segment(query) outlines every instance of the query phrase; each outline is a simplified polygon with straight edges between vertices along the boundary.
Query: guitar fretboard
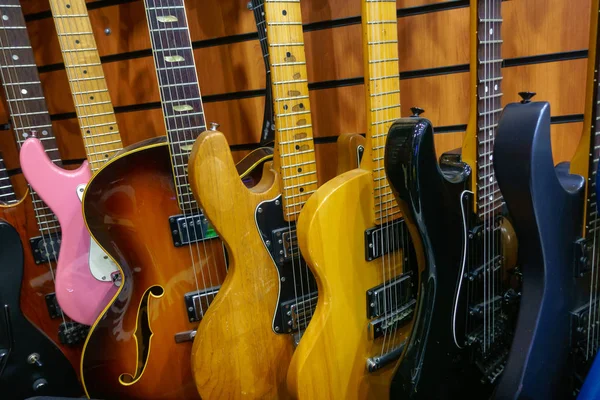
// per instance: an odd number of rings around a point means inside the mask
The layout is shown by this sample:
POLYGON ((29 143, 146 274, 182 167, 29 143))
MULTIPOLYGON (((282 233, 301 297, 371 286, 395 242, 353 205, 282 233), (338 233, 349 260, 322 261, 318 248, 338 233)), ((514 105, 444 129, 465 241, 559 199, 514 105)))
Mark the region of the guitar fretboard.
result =
POLYGON ((391 0, 363 0, 363 46, 369 54, 364 60, 365 68, 365 81, 367 85, 366 101, 367 107, 367 137, 365 151, 361 167, 373 170, 374 190, 374 224, 381 224, 400 215, 400 210, 389 186, 384 169, 384 152, 387 135, 391 124, 401 116, 400 109, 400 92, 396 2, 391 0))
MULTIPOLYGON (((598 122, 600 118, 600 40, 596 40, 595 60, 593 90, 593 100, 591 124, 591 136, 589 154, 589 163, 586 208, 586 236, 591 238, 600 234, 598 215, 596 188, 596 182, 600 157, 600 127, 598 122)), ((597 13, 599 21, 597 26, 600 26, 600 14, 597 13)))
POLYGON ((86 151, 87 158, 93 173, 96 171, 118 151, 123 148, 111 100, 105 80, 103 71, 87 10, 85 0, 49 0, 65 66, 86 151))
POLYGON ((269 46, 270 62, 276 129, 274 164, 280 174, 284 212, 284 218, 289 221, 295 220, 308 198, 317 188, 317 177, 307 76, 300 3, 300 0, 265 0, 265 13, 267 28, 267 42, 269 46))
POLYGON ((501 0, 479 0, 478 7, 478 46, 477 55, 478 59, 477 68, 478 83, 477 90, 478 101, 477 112, 477 150, 477 205, 479 218, 487 219, 495 215, 502 207, 504 203, 502 195, 497 184, 493 167, 493 146, 499 118, 502 110, 501 100, 502 94, 501 83, 502 79, 501 34, 501 0))
POLYGON ((263 127, 261 139, 261 144, 266 144, 272 141, 272 130, 274 126, 273 115, 272 89, 271 84, 271 77, 269 55, 266 32, 266 26, 264 4, 264 0, 252 0, 250 4, 255 18, 259 40, 265 66, 266 76, 266 84, 265 111, 263 121, 263 127))
MULTIPOLYGON (((47 155, 58 167, 62 164, 46 103, 22 11, 18 0, 2 0, 0 6, 0 73, 11 118, 11 122, 19 149, 26 139, 34 135, 42 142, 47 155)), ((56 232, 60 227, 56 217, 35 192, 30 188, 34 209, 40 232, 45 233, 56 232)))
POLYGON ((2 158, 0 154, 0 204, 11 204, 16 202, 17 200, 15 193, 2 158))
POLYGON ((193 50, 188 25, 184 0, 145 0, 146 13, 157 75, 165 124, 170 146, 173 172, 178 195, 179 204, 182 210, 197 210, 197 205, 189 185, 187 168, 190 152, 196 139, 206 128, 200 89, 197 77, 193 50))

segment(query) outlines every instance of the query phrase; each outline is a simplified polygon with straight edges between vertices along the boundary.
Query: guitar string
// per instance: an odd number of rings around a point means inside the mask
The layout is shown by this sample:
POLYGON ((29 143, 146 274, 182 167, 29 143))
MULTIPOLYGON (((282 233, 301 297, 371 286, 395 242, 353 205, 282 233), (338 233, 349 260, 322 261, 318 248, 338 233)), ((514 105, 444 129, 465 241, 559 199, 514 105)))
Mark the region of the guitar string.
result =
MULTIPOLYGON (((301 6, 299 1, 296 6, 293 4, 289 4, 289 8, 293 10, 286 9, 285 4, 277 6, 280 12, 277 14, 283 14, 283 10, 287 10, 289 15, 293 17, 284 25, 288 27, 284 30, 284 37, 287 39, 285 43, 294 43, 292 32, 293 28, 292 22, 299 22, 297 21, 291 21, 298 18, 300 23, 300 37, 298 41, 304 43, 302 34, 301 13, 301 6)), ((296 257, 292 251, 292 260, 297 257, 297 275, 299 277, 300 285, 300 302, 303 299, 307 299, 307 294, 305 293, 304 278, 305 269, 308 277, 308 267, 303 264, 299 248, 297 248, 297 255, 296 257)), ((292 207, 295 223, 293 229, 296 230, 297 225, 296 225, 299 214, 304 205, 306 200, 292 201, 292 207)), ((306 183, 304 178, 296 172, 291 177, 291 183, 296 182, 293 186, 298 188, 298 192, 305 190, 303 187, 306 183)), ((303 334, 303 330, 305 331, 312 316, 312 308, 309 308, 308 312, 311 316, 303 316, 301 320, 303 322, 297 326, 299 326, 298 337, 301 338, 303 334)), ((287 152, 287 154, 294 154, 295 164, 301 164, 303 157, 300 153, 304 150, 301 144, 297 152, 287 152)), ((296 147, 292 138, 296 139, 297 135, 291 133, 291 129, 287 135, 288 151, 290 146, 296 147)), ((291 127, 294 122, 295 117, 293 115, 284 117, 292 124, 285 124, 286 127, 291 127)), ((305 62, 306 58, 304 46, 301 46, 301 55, 305 62)), ((289 59, 292 63, 296 62, 297 58, 293 57, 289 59)), ((309 294, 310 292, 310 283, 307 277, 307 283, 309 294)), ((300 87, 304 88, 306 86, 304 83, 300 83, 300 87)), ((295 275, 294 280, 295 285, 297 285, 297 278, 295 275)), ((293 83, 294 87, 297 87, 298 83, 293 83)), ((313 146, 313 155, 314 153, 314 143, 310 142, 313 146)), ((293 262, 293 269, 296 270, 296 267, 293 262)), ((299 120, 296 120, 296 127, 298 125, 299 120)), ((290 54, 294 55, 294 52, 290 51, 290 54)), ((307 110, 311 111, 310 105, 307 110)), ((311 100, 307 99, 309 105, 311 100)), ((286 209, 285 213, 290 213, 286 209)), ((304 69, 305 73, 307 72, 305 67, 304 69)), ((298 299, 296 299, 296 303, 298 304, 298 299)), ((290 230, 290 238, 292 238, 290 230)), ((287 208, 290 208, 288 203, 287 208)))
MULTIPOLYGON (((592 267, 590 283, 590 297, 588 309, 588 324, 586 350, 586 360, 594 355, 596 346, 596 338, 598 330, 598 313, 599 307, 597 299, 598 291, 598 285, 597 280, 600 273, 600 269, 596 268, 598 262, 600 262, 600 252, 597 251, 596 244, 596 240, 599 234, 597 221, 598 219, 597 197, 594 202, 589 201, 590 205, 596 204, 596 215, 593 227, 590 227, 588 222, 588 232, 592 232, 593 239, 592 262, 592 267), (590 334, 592 335, 591 341, 590 334)), ((595 141, 590 140, 590 148, 591 169, 588 174, 593 177, 595 171, 597 175, 597 165, 594 161, 594 157, 596 152, 595 143, 597 136, 593 134, 595 141)), ((593 194, 592 189, 592 184, 588 184, 588 197, 591 198, 593 194)), ((594 89, 594 93, 599 94, 597 85, 594 89)), ((597 84, 597 80, 594 80, 594 84, 597 84)), ((594 61, 597 62, 597 57, 594 61)), ((594 71, 598 70, 595 67, 594 71)))
MULTIPOLYGON (((199 82, 196 69, 193 48, 188 26, 187 13, 184 0, 181 0, 181 5, 184 16, 185 25, 188 29, 184 30, 171 31, 173 34, 174 44, 177 45, 177 40, 174 31, 179 35, 179 39, 183 41, 187 40, 188 45, 194 68, 185 70, 186 82, 192 81, 196 83, 194 87, 198 90, 198 100, 202 114, 200 126, 203 126, 202 131, 206 130, 206 121, 199 82)), ((218 282, 219 272, 219 268, 217 264, 217 256, 215 253, 215 243, 207 243, 205 239, 203 242, 206 260, 208 279, 212 288, 215 284, 213 281, 213 272, 218 282), (211 257, 206 256, 206 249, 210 249, 211 257)), ((189 184, 189 174, 186 177, 188 184, 187 196, 191 212, 193 213, 193 207, 194 197, 189 184)), ((193 143, 200 133, 193 134, 194 130, 189 131, 191 137, 185 139, 186 144, 193 143)), ((186 118, 188 122, 192 127, 195 117, 188 114, 184 114, 182 120, 186 118)), ((195 245, 201 269, 202 270, 200 247, 196 240, 195 245)), ((203 237, 206 235, 202 223, 198 228, 197 224, 193 226, 196 234, 199 228, 203 237)), ((186 170, 189 163, 189 155, 191 151, 188 148, 184 149, 186 153, 184 160, 186 164, 186 170)), ((224 248, 223 243, 219 236, 215 242, 220 243, 223 250, 224 248)), ((182 68, 178 69, 180 80, 183 80, 182 68)), ((226 264, 224 251, 222 252, 223 263, 226 264)), ((200 210, 200 204, 196 202, 197 206, 196 209, 200 210)), ((185 130, 181 132, 185 137, 185 130)), ((212 298, 216 296, 213 293, 212 298)), ((201 131, 198 128, 197 132, 201 131)))
MULTIPOLYGON (((491 202, 489 198, 489 185, 484 186, 484 215, 483 219, 484 225, 483 236, 484 234, 484 267, 483 271, 484 275, 484 341, 484 355, 489 345, 489 316, 490 312, 489 307, 489 273, 488 271, 490 258, 489 237, 489 220, 491 212, 491 202)), ((487 28, 487 19, 489 15, 489 2, 486 0, 484 4, 484 32, 479 32, 484 41, 484 67, 486 80, 490 78, 489 63, 486 62, 490 59, 490 50, 489 46, 485 40, 485 31, 487 28)), ((484 108, 485 114, 484 121, 484 126, 491 131, 490 116, 491 109, 489 99, 489 81, 484 86, 484 108)), ((484 154, 483 161, 487 175, 492 173, 487 159, 487 155, 490 150, 489 141, 484 147, 484 154)))
MULTIPOLYGON (((4 18, 0 18, 0 22, 2 25, 2 30, 7 46, 2 46, 1 52, 3 57, 6 68, 0 68, 4 88, 7 94, 7 98, 10 99, 9 91, 9 87, 12 88, 12 98, 18 101, 13 102, 7 101, 12 118, 20 122, 21 127, 28 127, 33 126, 28 112, 24 118, 19 105, 19 94, 24 90, 21 85, 16 65, 12 66, 16 78, 13 80, 11 76, 11 64, 8 60, 6 49, 10 43, 4 18), (9 85, 9 83, 16 83, 16 85, 9 85), (5 69, 8 79, 6 80, 5 69)), ((54 287, 56 287, 56 278, 52 261, 57 262, 57 253, 52 233, 56 234, 56 240, 60 239, 60 235, 57 231, 46 219, 50 216, 44 211, 44 216, 40 218, 40 209, 36 202, 36 194, 29 184, 33 203, 34 212, 48 261, 47 262, 50 274, 54 287), (44 228, 50 233, 47 239, 44 228), (52 249, 52 254, 48 249, 49 244, 52 249)), ((71 329, 67 323, 67 319, 61 307, 58 307, 59 314, 63 322, 65 328, 65 332, 69 332, 71 329)), ((20 149, 23 142, 16 126, 14 129, 20 149)), ((15 9, 21 13, 21 18, 16 19, 24 22, 21 7, 19 3, 15 9)), ((27 110, 25 99, 20 99, 23 104, 24 111, 27 110)), ((8 11, 4 14, 10 19, 8 11)), ((45 208, 49 210, 45 203, 42 203, 45 208)), ((51 128, 46 128, 51 132, 51 128)), ((33 55, 30 54, 34 61, 33 55)))
MULTIPOLYGON (((183 213, 184 226, 188 241, 187 246, 189 253, 196 291, 200 294, 200 288, 194 250, 191 241, 191 232, 190 225, 192 221, 188 219, 188 204, 184 195, 183 191, 180 187, 179 169, 185 169, 183 156, 176 151, 175 144, 181 146, 182 142, 178 133, 173 135, 173 129, 179 133, 181 128, 178 124, 178 118, 173 114, 174 128, 168 117, 167 106, 165 102, 167 90, 169 101, 180 98, 177 86, 172 86, 177 83, 173 68, 169 68, 165 57, 179 55, 170 51, 168 34, 166 35, 167 47, 163 42, 163 36, 160 32, 166 32, 174 26, 164 17, 172 16, 170 12, 176 9, 170 2, 166 8, 161 0, 158 7, 154 7, 154 19, 150 8, 157 3, 150 0, 145 0, 145 8, 149 33, 159 88, 163 116, 173 172, 174 188, 178 205, 183 213), (160 31, 159 17, 164 18, 164 31, 160 31), (162 58, 157 54, 157 42, 159 42, 162 58), (159 40, 157 41, 154 36, 158 32, 159 40), (156 22, 156 28, 153 27, 152 21, 156 22), (163 10, 163 15, 159 15, 159 10, 163 10), (176 143, 172 141, 171 134, 175 139, 176 143), (165 66, 161 67, 160 59, 165 66), (175 98, 172 89, 175 88, 175 98)), ((206 287, 206 281, 201 265, 200 270, 204 287, 206 287)), ((205 243, 203 243, 206 257, 208 256, 205 243)), ((200 314, 205 315, 201 305, 200 314)), ((187 175, 185 171, 183 178, 187 180, 187 175)), ((197 233, 195 224, 193 231, 197 233)), ((208 307, 208 298, 206 301, 208 307)))

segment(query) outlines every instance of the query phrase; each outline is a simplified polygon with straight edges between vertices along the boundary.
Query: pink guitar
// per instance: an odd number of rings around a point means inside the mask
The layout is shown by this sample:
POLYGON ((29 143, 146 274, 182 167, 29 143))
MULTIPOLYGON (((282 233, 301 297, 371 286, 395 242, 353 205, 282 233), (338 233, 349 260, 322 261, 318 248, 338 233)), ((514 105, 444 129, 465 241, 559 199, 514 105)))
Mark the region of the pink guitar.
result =
POLYGON ((91 238, 84 222, 81 204, 81 199, 86 185, 92 175, 87 160, 77 170, 65 170, 55 165, 47 156, 41 141, 35 138, 29 138, 23 143, 20 153, 21 167, 28 182, 55 214, 61 227, 62 237, 56 272, 56 298, 63 311, 72 319, 83 324, 92 325, 116 292, 117 287, 112 281, 119 269, 91 238))
POLYGON ((55 214, 61 227, 62 235, 56 274, 56 298, 59 305, 67 316, 81 324, 92 325, 116 293, 120 280, 120 271, 109 256, 91 239, 83 218, 81 200, 87 183, 95 172, 120 149, 122 145, 94 36, 89 34, 92 30, 84 0, 61 1, 50 0, 52 13, 60 16, 59 20, 55 19, 56 31, 60 37, 81 37, 85 40, 59 40, 87 156, 87 160, 78 170, 64 170, 54 164, 47 156, 40 140, 29 137, 22 145, 20 154, 21 168, 30 185, 55 214))

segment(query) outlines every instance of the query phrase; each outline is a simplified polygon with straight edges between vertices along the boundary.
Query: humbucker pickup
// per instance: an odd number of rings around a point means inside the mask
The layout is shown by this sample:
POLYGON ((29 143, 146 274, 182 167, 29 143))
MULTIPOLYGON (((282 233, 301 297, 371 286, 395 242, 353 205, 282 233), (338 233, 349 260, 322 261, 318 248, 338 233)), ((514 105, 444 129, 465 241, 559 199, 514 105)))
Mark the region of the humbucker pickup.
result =
POLYGON ((169 224, 173 240, 174 246, 179 247, 218 237, 213 227, 202 213, 191 215, 184 215, 182 214, 169 217, 169 224))
POLYGON ((594 247, 592 243, 590 243, 590 239, 585 239, 581 238, 574 243, 575 249, 575 258, 574 262, 575 268, 575 277, 582 277, 588 272, 592 270, 593 255, 594 247))
POLYGON ((29 240, 32 250, 35 263, 40 264, 58 260, 61 240, 60 237, 60 233, 52 233, 43 237, 42 236, 34 237, 29 240))
POLYGON ((409 239, 408 233, 405 226, 404 219, 400 218, 393 221, 391 223, 370 228, 365 231, 365 258, 367 261, 371 261, 380 257, 404 247, 404 246, 409 239))
POLYGON ((387 282, 367 291, 366 295, 367 305, 367 317, 371 319, 385 314, 386 308, 395 310, 407 303, 414 297, 413 292, 412 273, 408 272, 387 282))
POLYGON ((62 312, 62 311, 57 301, 55 293, 54 292, 46 295, 45 296, 45 300, 48 312, 51 319, 59 318, 61 316, 62 312))
POLYGON ((201 320, 205 312, 214 299, 220 288, 219 285, 199 291, 189 292, 184 295, 184 300, 188 316, 189 322, 197 322, 201 320))
POLYGON ((416 303, 416 299, 412 299, 406 304, 400 308, 389 313, 388 314, 369 323, 369 331, 372 339, 376 339, 399 328, 412 319, 415 309, 416 303))
POLYGON ((494 312, 499 313, 501 310, 504 298, 504 297, 500 295, 496 295, 494 298, 486 302, 482 302, 470 307, 469 313, 473 316, 483 318, 485 311, 490 312, 494 312))
POLYGON ((292 257, 296 257, 299 255, 299 251, 297 239, 297 235, 295 225, 292 228, 286 227, 278 229, 272 231, 273 243, 273 250, 275 255, 278 255, 274 261, 281 266, 286 262, 290 261, 292 257))
POLYGON ((280 305, 284 328, 288 332, 294 331, 303 326, 307 326, 309 321, 315 310, 318 298, 316 290, 315 292, 309 294, 298 298, 298 300, 293 300, 284 302, 280 305))

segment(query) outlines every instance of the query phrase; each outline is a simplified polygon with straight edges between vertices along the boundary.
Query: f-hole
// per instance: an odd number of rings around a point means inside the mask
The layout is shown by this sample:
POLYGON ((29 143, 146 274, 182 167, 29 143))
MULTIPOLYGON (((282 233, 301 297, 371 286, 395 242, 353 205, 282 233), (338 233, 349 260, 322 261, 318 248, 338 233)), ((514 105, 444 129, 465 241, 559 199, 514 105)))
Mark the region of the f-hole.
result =
POLYGON ((137 350, 138 357, 136 370, 134 374, 124 373, 120 375, 119 379, 122 384, 129 385, 134 383, 140 378, 143 373, 149 353, 150 343, 150 339, 153 333, 149 323, 148 308, 148 299, 151 293, 155 297, 161 297, 164 292, 163 288, 159 286, 153 286, 146 291, 140 303, 138 314, 136 329, 134 333, 137 340, 138 352, 137 350))

